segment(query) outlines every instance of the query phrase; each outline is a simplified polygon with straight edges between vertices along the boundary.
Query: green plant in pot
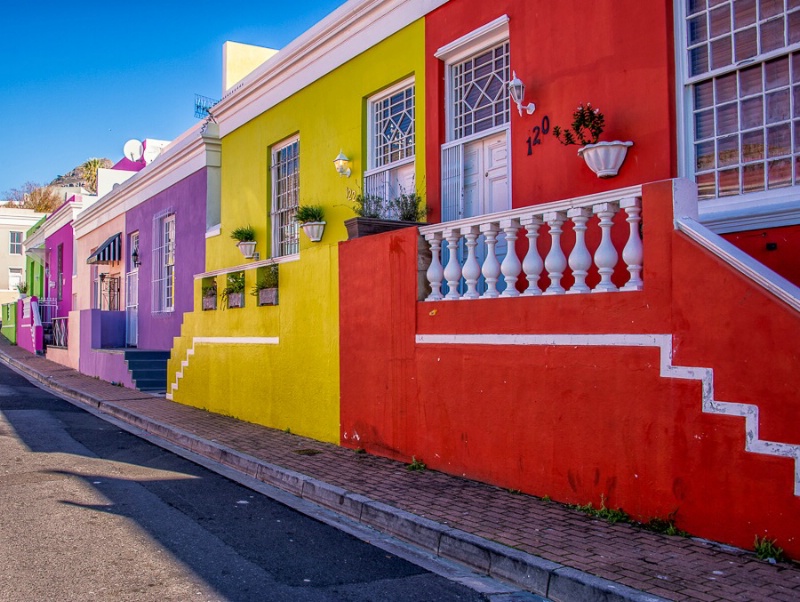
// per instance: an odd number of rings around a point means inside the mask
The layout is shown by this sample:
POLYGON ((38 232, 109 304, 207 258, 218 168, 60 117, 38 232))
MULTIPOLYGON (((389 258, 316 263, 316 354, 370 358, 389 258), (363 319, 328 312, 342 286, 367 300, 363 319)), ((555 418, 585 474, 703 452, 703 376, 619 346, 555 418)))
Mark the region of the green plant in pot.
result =
POLYGON ((27 294, 28 290, 28 286, 26 282, 24 281, 20 281, 16 286, 17 289, 21 296, 25 296, 27 294))
POLYGON ((202 306, 203 310, 212 310, 217 308, 217 295, 218 293, 216 279, 213 282, 202 287, 202 306))
POLYGON ((375 218, 380 219, 385 217, 386 209, 386 202, 381 196, 362 192, 355 196, 353 210, 358 217, 367 218, 375 218))
POLYGON ((301 226, 305 233, 312 242, 319 242, 322 237, 326 223, 324 220, 324 211, 321 205, 300 205, 295 213, 295 219, 301 226))
POLYGON ((245 276, 244 272, 236 272, 227 275, 227 283, 226 287, 222 289, 220 296, 223 303, 223 308, 243 307, 244 303, 243 295, 245 288, 245 276))
POLYGON ((598 140, 605 127, 605 118, 600 109, 587 102, 579 105, 572 115, 573 119, 570 129, 565 129, 558 126, 553 127, 553 133, 564 146, 579 145, 578 156, 583 158, 589 168, 596 173, 599 178, 607 178, 616 176, 626 156, 628 148, 634 144, 630 141, 625 142, 618 140, 607 142, 598 140))
POLYGON ((278 305, 279 267, 275 262, 259 269, 257 276, 256 284, 251 290, 251 295, 257 297, 258 301, 258 305, 278 305))
POLYGON ((403 192, 402 194, 391 201, 392 207, 397 216, 400 221, 419 222, 425 218, 427 213, 423 197, 416 192, 407 193, 403 192))
POLYGON ((249 226, 238 227, 231 231, 231 238, 237 241, 237 246, 244 256, 245 258, 249 259, 255 256, 256 239, 255 230, 252 226, 248 225, 249 226))

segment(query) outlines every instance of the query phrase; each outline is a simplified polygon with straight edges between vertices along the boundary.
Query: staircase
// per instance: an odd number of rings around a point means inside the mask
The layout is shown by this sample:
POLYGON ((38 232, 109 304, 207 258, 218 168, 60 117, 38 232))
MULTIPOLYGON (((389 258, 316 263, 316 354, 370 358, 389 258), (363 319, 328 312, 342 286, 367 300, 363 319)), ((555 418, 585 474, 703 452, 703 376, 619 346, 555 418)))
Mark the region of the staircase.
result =
POLYGON ((170 351, 132 350, 126 350, 124 356, 133 380, 137 389, 144 392, 158 393, 162 394, 166 393, 167 365, 170 355, 170 351))

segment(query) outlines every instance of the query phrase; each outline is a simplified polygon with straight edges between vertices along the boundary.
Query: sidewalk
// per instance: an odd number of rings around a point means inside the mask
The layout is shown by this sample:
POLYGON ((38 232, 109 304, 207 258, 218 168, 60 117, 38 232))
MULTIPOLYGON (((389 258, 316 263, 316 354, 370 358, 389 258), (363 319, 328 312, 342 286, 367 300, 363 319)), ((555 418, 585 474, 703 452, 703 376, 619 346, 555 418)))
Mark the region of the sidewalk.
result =
POLYGON ((33 355, 0 337, 0 360, 52 388, 80 405, 84 404, 170 442, 432 552, 557 601, 596 601, 717 600, 793 602, 800 599, 800 566, 786 563, 772 565, 758 560, 750 553, 700 540, 651 533, 626 524, 610 524, 561 505, 433 471, 410 472, 402 464, 188 407, 140 392, 118 387, 33 355))

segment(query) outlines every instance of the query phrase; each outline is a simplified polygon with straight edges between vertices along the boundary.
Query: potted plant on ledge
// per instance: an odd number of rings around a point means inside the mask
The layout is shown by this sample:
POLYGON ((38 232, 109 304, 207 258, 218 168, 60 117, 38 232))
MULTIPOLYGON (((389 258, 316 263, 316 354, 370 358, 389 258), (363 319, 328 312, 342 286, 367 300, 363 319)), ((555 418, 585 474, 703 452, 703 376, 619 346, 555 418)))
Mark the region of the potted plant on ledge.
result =
POLYGON ((357 217, 345 221, 345 225, 348 235, 348 239, 352 239, 370 235, 417 225, 421 219, 425 217, 426 213, 422 196, 416 192, 408 193, 403 192, 400 196, 390 200, 385 199, 379 195, 360 193, 354 198, 355 204, 353 209, 357 217))
POLYGON ((584 159, 587 165, 600 178, 608 178, 616 176, 626 156, 628 148, 634 144, 631 140, 625 142, 618 140, 607 142, 597 142, 605 126, 605 120, 602 112, 587 102, 578 106, 573 113, 573 121, 569 129, 563 129, 559 126, 553 127, 553 133, 563 145, 581 145, 577 155, 584 159))
POLYGON ((202 286, 202 310, 217 310, 217 288, 216 279, 210 284, 202 286))
POLYGON ((250 259, 254 257, 256 244, 255 238, 255 229, 249 225, 244 227, 238 227, 231 232, 231 238, 238 241, 237 246, 245 258, 250 259))
POLYGON ((19 298, 22 299, 26 298, 27 296, 28 287, 26 282, 24 281, 20 281, 16 286, 17 289, 19 293, 19 298))
POLYGON ((295 219, 301 226, 307 237, 313 242, 319 242, 322 237, 326 223, 324 220, 324 209, 319 205, 300 205, 296 211, 295 215, 295 219))
POLYGON ((259 268, 256 284, 251 291, 252 295, 258 298, 258 306, 271 305, 278 305, 279 266, 274 262, 262 268, 259 268))
POLYGON ((245 278, 244 272, 236 272, 227 275, 227 286, 221 292, 220 298, 223 302, 223 310, 226 306, 229 308, 239 308, 244 307, 244 300, 245 278))

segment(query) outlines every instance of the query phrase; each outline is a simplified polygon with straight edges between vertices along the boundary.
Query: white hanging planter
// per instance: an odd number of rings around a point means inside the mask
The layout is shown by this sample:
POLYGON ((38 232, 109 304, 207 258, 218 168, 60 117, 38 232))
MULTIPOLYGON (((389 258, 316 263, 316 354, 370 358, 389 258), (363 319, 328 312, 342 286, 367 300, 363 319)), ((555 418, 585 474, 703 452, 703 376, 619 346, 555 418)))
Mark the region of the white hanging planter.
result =
POLYGON ((600 178, 608 178, 616 176, 620 167, 625 160, 628 148, 633 145, 632 141, 618 141, 602 142, 586 145, 578 150, 578 155, 583 157, 588 167, 600 178))
POLYGON ((245 258, 249 259, 253 258, 255 254, 256 242, 254 241, 242 241, 237 244, 238 248, 245 258))
POLYGON ((319 242, 322 238, 326 222, 322 221, 320 222, 304 222, 301 226, 306 235, 310 240, 312 242, 319 242))

